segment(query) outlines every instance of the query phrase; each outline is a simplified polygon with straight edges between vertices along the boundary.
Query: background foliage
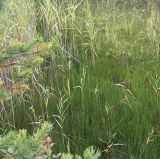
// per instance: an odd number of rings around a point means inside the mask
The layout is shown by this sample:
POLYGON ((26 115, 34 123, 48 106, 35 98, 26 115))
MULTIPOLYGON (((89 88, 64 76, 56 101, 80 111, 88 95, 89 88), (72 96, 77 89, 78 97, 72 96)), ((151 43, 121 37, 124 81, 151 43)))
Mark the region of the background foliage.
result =
POLYGON ((54 128, 51 134, 56 145, 55 150, 57 152, 64 151, 69 149, 73 152, 81 153, 89 145, 95 145, 103 150, 103 157, 112 159, 121 158, 156 159, 159 154, 160 127, 159 118, 160 113, 159 102, 160 98, 159 89, 159 56, 160 48, 159 39, 160 31, 159 26, 160 22, 159 7, 158 1, 121 1, 117 0, 111 1, 81 1, 58 1, 46 0, 42 1, 20 0, 10 0, 5 3, 0 15, 0 52, 1 64, 0 68, 1 74, 0 88, 1 101, 0 105, 1 131, 2 134, 9 130, 19 128, 25 128, 30 132, 34 132, 37 126, 37 124, 47 120, 53 123, 54 128), (11 89, 6 87, 6 83, 11 89))

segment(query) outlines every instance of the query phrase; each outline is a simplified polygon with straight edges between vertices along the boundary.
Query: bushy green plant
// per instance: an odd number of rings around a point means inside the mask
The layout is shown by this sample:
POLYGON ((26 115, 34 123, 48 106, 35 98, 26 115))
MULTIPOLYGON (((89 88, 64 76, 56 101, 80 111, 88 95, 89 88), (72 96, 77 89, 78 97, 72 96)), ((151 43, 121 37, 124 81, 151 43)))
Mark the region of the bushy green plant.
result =
MULTIPOLYGON (((44 122, 40 128, 32 135, 28 135, 26 130, 12 131, 9 132, 9 133, 2 137, 0 137, 0 157, 3 159, 48 159, 61 157, 59 158, 64 159, 71 159, 73 158, 78 159, 82 159, 82 157, 78 155, 73 155, 69 153, 59 153, 58 155, 54 155, 52 149, 53 144, 51 141, 51 137, 50 139, 49 134, 52 129, 52 124, 48 123, 49 122, 44 122)), ((87 148, 84 152, 83 158, 86 159, 98 159, 101 155, 99 150, 95 150, 92 145, 91 147, 87 148)))
POLYGON ((12 131, 11 131, 3 137, 0 138, 0 154, 1 158, 6 159, 23 159, 21 158, 30 159, 37 159, 44 158, 51 155, 51 141, 49 137, 48 136, 52 128, 52 125, 46 122, 37 130, 37 132, 32 135, 34 136, 28 135, 26 130, 12 131))
POLYGON ((33 72, 34 68, 35 68, 44 61, 44 57, 47 55, 50 50, 52 46, 52 43, 48 42, 43 42, 39 37, 37 38, 32 39, 26 43, 19 41, 15 39, 10 40, 9 45, 2 50, 0 50, 0 69, 1 71, 0 76, 1 74, 0 83, 0 94, 1 100, 8 100, 13 94, 13 96, 21 93, 26 89, 28 88, 26 81, 29 80, 33 72))

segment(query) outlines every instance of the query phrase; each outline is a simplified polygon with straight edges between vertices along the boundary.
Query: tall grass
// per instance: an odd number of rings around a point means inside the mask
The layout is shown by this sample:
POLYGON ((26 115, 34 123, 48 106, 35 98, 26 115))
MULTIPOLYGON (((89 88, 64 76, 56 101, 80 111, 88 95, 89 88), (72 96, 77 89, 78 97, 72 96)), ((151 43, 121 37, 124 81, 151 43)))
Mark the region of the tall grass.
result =
POLYGON ((107 1, 98 2, 88 1, 64 1, 58 2, 50 0, 32 2, 28 0, 11 0, 6 5, 5 10, 1 13, 0 28, 1 35, 0 39, 2 47, 6 47, 11 40, 16 39, 20 41, 27 41, 37 35, 41 36, 44 40, 52 42, 53 48, 46 60, 41 66, 36 68, 30 80, 30 89, 24 93, 21 97, 14 98, 11 108, 11 102, 4 102, 5 108, 5 113, 1 115, 3 130, 8 129, 8 125, 15 125, 16 128, 28 128, 30 132, 34 131, 35 125, 44 120, 48 120, 54 123, 53 139, 57 146, 57 151, 61 151, 71 149, 71 151, 81 152, 87 145, 94 145, 102 149, 106 158, 155 159, 159 157, 160 140, 159 133, 160 125, 159 118, 160 112, 159 103, 159 86, 160 82, 159 77, 159 31, 160 16, 158 9, 154 7, 151 1, 146 4, 133 1, 130 3, 107 1))

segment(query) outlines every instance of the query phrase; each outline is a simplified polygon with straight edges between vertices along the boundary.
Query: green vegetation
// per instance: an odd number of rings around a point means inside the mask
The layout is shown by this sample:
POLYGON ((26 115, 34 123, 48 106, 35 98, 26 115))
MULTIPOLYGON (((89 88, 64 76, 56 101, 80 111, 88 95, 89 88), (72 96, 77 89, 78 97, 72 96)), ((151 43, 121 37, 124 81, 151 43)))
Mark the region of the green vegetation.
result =
POLYGON ((0 13, 0 117, 1 135, 6 134, 6 131, 25 128, 31 134, 35 132, 38 124, 47 121, 53 123, 53 130, 49 133, 55 143, 54 152, 68 152, 82 154, 83 150, 89 145, 93 145, 102 150, 102 158, 115 159, 157 159, 160 155, 160 122, 159 118, 160 114, 160 62, 159 58, 160 48, 160 14, 159 9, 160 5, 158 1, 132 0, 95 1, 91 0, 74 1, 38 0, 7 0, 3 2, 2 9, 0 13))
MULTIPOLYGON (((19 130, 19 132, 14 131, 10 131, 7 135, 2 138, 0 138, 0 157, 4 159, 23 159, 21 158, 30 159, 51 159, 60 157, 62 159, 71 159, 73 158, 78 159, 82 159, 82 157, 79 155, 73 155, 69 153, 60 153, 56 155, 52 153, 51 147, 52 148, 54 144, 51 142, 51 138, 48 136, 50 131, 52 130, 52 125, 46 122, 37 130, 38 131, 32 135, 34 136, 27 136, 27 131, 23 129, 24 130, 19 130)), ((100 156, 100 151, 93 148, 93 146, 86 148, 83 154, 83 158, 85 159, 98 159, 100 156)))

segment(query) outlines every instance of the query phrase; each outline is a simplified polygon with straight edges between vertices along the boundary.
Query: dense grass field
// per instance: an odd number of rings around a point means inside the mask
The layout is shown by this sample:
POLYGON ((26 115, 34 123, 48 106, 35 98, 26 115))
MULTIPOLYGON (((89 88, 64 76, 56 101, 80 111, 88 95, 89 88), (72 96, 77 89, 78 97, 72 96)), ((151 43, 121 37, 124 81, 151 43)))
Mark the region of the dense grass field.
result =
POLYGON ((124 0, 102 1, 86 0, 78 1, 34 0, 6 0, 1 4, 0 19, 0 57, 4 54, 3 50, 9 50, 10 53, 19 52, 17 59, 25 61, 23 53, 24 51, 15 46, 23 44, 31 47, 26 47, 28 52, 33 48, 34 44, 29 45, 29 43, 34 43, 35 39, 41 41, 51 48, 47 54, 43 55, 43 62, 39 65, 32 69, 25 67, 25 71, 32 72, 29 77, 20 79, 16 73, 24 69, 22 64, 16 67, 9 67, 9 72, 0 64, 0 80, 8 78, 15 84, 22 81, 28 86, 23 89, 17 86, 15 91, 10 91, 11 96, 8 100, 7 94, 0 90, 0 115, 1 135, 12 129, 26 128, 31 134, 38 124, 44 121, 50 121, 53 125, 53 130, 51 135, 55 144, 54 151, 58 152, 63 151, 69 151, 78 153, 82 153, 85 147, 93 145, 102 151, 102 158, 113 159, 158 159, 160 155, 160 26, 160 19, 159 4, 154 1, 130 1, 124 0))

